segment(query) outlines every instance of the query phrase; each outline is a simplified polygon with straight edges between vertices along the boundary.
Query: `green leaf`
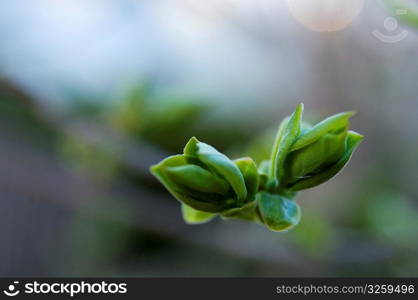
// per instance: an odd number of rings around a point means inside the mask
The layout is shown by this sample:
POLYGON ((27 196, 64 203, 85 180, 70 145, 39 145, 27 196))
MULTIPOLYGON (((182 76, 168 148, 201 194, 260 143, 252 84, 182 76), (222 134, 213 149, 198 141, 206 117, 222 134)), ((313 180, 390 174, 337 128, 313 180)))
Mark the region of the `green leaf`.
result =
POLYGON ((207 212, 221 212, 234 206, 233 200, 228 198, 229 197, 213 193, 203 193, 189 188, 183 185, 180 185, 172 180, 166 173, 166 169, 170 167, 175 167, 187 165, 189 163, 183 155, 174 155, 176 156, 171 156, 165 159, 158 164, 151 167, 151 172, 166 188, 177 200, 190 206, 195 209, 207 212))
POLYGON ((348 127, 348 119, 356 113, 351 111, 349 112, 345 112, 334 115, 327 118, 317 124, 299 136, 296 140, 292 146, 290 151, 294 151, 306 146, 314 142, 320 138, 320 137, 329 132, 339 130, 339 129, 348 127))
POLYGON ((259 192, 256 197, 261 218, 266 226, 273 231, 281 231, 288 230, 298 224, 301 216, 300 209, 296 202, 288 199, 280 195, 276 195, 265 192, 259 192))
POLYGON ((252 159, 248 157, 244 158, 242 158, 235 160, 234 161, 234 162, 238 167, 242 174, 244 178, 245 183, 247 192, 247 195, 246 202, 249 202, 254 201, 255 197, 256 192, 257 193, 259 186, 260 180, 258 172, 256 165, 252 159))
POLYGON ((239 206, 243 204, 247 196, 247 192, 245 184, 244 178, 239 169, 228 157, 218 151, 214 147, 199 141, 194 137, 192 137, 185 147, 184 152, 186 158, 193 162, 198 161, 206 166, 214 173, 215 173, 224 179, 230 184, 236 195, 238 201, 237 205, 239 206))
POLYGON ((184 221, 189 224, 201 224, 206 223, 213 219, 216 215, 216 214, 201 211, 194 209, 191 207, 182 203, 181 208, 184 221))
POLYGON ((276 180, 279 185, 284 174, 284 164, 286 156, 297 137, 299 135, 303 110, 303 105, 302 103, 297 106, 295 111, 290 117, 287 123, 283 125, 284 129, 278 129, 283 132, 278 135, 278 140, 273 148, 272 159, 271 163, 272 163, 270 171, 271 173, 271 178, 276 180))
POLYGON ((348 131, 346 142, 346 146, 344 154, 340 160, 336 163, 318 174, 306 179, 303 179, 290 186, 290 190, 295 191, 306 189, 316 186, 323 183, 327 181, 339 173, 348 162, 351 156, 362 140, 363 136, 353 131, 348 131))
POLYGON ((173 181, 186 186, 192 189, 202 192, 211 193, 215 193, 223 195, 227 195, 229 190, 229 186, 227 182, 222 179, 218 177, 213 175, 208 171, 198 166, 194 165, 183 165, 185 166, 167 167, 165 172, 169 178, 173 181))

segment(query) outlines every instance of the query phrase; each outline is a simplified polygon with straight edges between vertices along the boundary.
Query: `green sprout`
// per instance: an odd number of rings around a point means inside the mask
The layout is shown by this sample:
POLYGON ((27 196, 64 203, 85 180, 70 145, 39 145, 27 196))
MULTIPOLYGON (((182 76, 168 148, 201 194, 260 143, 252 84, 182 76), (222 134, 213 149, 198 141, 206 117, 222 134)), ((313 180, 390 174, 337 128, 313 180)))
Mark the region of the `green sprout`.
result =
POLYGON ((352 154, 363 138, 361 134, 348 130, 350 118, 355 113, 345 112, 334 115, 312 126, 302 121, 303 104, 299 104, 293 114, 283 120, 279 127, 269 160, 261 162, 258 168, 253 160, 249 157, 232 160, 211 146, 192 137, 186 145, 183 154, 171 156, 150 168, 152 173, 182 205, 182 214, 186 223, 199 224, 207 222, 218 215, 225 219, 240 219, 263 224, 273 231, 285 231, 295 226, 300 221, 301 213, 300 207, 294 200, 298 191, 319 185, 334 177, 348 162, 352 154))

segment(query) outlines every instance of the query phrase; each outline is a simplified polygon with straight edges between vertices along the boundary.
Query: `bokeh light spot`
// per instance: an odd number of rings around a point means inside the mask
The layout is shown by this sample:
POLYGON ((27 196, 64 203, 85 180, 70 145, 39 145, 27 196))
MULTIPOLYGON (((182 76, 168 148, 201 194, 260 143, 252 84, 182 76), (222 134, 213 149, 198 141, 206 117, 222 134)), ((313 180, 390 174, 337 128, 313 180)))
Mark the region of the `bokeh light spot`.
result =
POLYGON ((314 31, 321 32, 330 32, 343 30, 359 15, 363 8, 364 4, 364 0, 287 0, 289 9, 294 18, 307 28, 314 31))

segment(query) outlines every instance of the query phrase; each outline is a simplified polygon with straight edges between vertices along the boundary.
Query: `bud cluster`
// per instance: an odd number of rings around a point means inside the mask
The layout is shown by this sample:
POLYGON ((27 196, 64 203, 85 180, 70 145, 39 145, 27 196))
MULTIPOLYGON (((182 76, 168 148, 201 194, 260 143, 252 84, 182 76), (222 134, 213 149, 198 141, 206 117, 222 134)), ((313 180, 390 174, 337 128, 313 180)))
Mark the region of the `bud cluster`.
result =
POLYGON ((303 104, 299 104, 291 116, 284 119, 280 125, 271 154, 270 160, 263 161, 258 168, 253 160, 248 157, 231 160, 211 146, 192 137, 186 145, 183 154, 171 156, 151 167, 151 171, 175 198, 181 202, 183 218, 188 224, 197 224, 204 223, 219 215, 224 218, 244 219, 266 225, 270 230, 277 231, 288 230, 300 221, 300 208, 294 199, 298 191, 316 186, 332 178, 346 165, 355 149, 361 141, 363 136, 348 129, 349 119, 354 113, 346 112, 331 116, 313 126, 302 122, 303 104))

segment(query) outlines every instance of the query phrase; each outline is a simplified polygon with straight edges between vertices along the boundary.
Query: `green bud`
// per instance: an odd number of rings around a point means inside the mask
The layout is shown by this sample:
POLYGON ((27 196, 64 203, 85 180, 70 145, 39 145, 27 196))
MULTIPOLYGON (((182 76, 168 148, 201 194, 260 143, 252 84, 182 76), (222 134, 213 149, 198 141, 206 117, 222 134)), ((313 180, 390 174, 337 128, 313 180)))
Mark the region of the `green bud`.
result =
POLYGON ((300 220, 301 215, 299 206, 297 205, 295 201, 286 198, 280 195, 277 195, 265 192, 258 192, 256 199, 260 215, 263 222, 270 230, 275 231, 281 231, 288 230, 298 224, 300 220))
POLYGON ((351 156, 362 140, 363 136, 353 131, 349 131, 347 135, 345 151, 343 155, 338 162, 330 166, 321 172, 308 178, 300 180, 291 186, 289 190, 296 191, 301 190, 313 187, 323 183, 327 181, 339 173, 348 162, 351 156))
POLYGON ((325 168, 335 163, 341 158, 345 151, 347 131, 345 128, 337 132, 332 132, 326 133, 314 142, 298 150, 289 153, 285 163, 286 171, 286 183, 292 183, 304 178, 320 172, 325 168))
POLYGON ((208 171, 196 165, 183 165, 185 166, 169 167, 166 168, 165 172, 169 178, 173 181, 177 183, 185 186, 192 189, 202 192, 211 193, 215 193, 223 195, 227 195, 229 190, 229 186, 227 182, 222 179, 218 177, 213 175, 208 171))
POLYGON ((349 118, 355 113, 347 112, 334 115, 312 126, 302 121, 303 104, 299 104, 293 114, 281 122, 269 160, 263 161, 258 168, 252 159, 248 157, 238 159, 233 161, 210 145, 203 143, 192 137, 184 148, 184 154, 172 156, 151 167, 152 174, 156 176, 174 197, 181 202, 183 219, 189 224, 199 224, 207 222, 218 215, 225 219, 241 219, 266 225, 271 231, 285 231, 296 225, 300 219, 300 208, 294 200, 298 191, 316 186, 332 178, 346 165, 354 151, 364 137, 359 134, 349 130, 349 118))
MULTIPOLYGON (((329 117, 310 128, 304 130, 297 138, 293 144, 285 159, 285 170, 284 179, 281 183, 281 189, 287 189, 291 188, 294 191, 298 190, 303 186, 307 188, 305 184, 301 185, 300 183, 326 171, 340 161, 348 150, 347 146, 349 119, 355 112, 344 112, 329 117), (295 188, 296 183, 298 188, 295 188)), ((311 185, 314 181, 309 181, 311 185)))
POLYGON ((236 195, 238 207, 242 205, 247 197, 247 193, 244 178, 238 167, 227 157, 208 144, 200 142, 194 137, 192 137, 185 147, 184 154, 189 161, 193 163, 203 164, 206 167, 212 172, 218 175, 230 184, 236 195))
POLYGON ((212 192, 207 193, 200 191, 193 187, 183 184, 186 180, 186 176, 180 177, 176 177, 173 181, 173 169, 189 165, 184 155, 175 155, 165 159, 158 164, 151 167, 151 171, 175 198, 181 202, 186 204, 192 208, 206 212, 210 212, 214 213, 223 211, 232 207, 234 207, 234 200, 228 195, 222 195, 212 192))
POLYGON ((213 219, 216 215, 215 214, 197 210, 183 203, 181 207, 182 213, 183 218, 186 223, 191 224, 201 224, 206 223, 213 219))

